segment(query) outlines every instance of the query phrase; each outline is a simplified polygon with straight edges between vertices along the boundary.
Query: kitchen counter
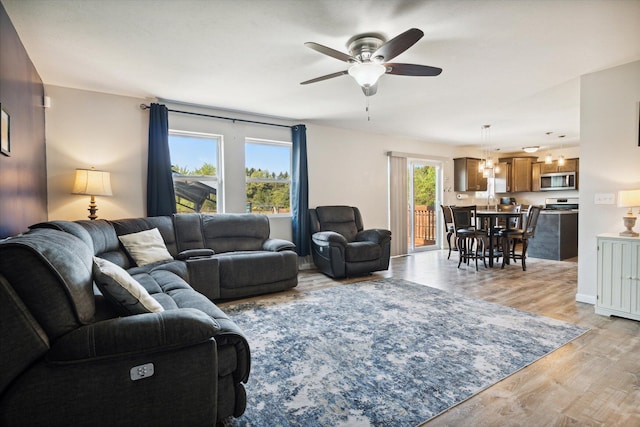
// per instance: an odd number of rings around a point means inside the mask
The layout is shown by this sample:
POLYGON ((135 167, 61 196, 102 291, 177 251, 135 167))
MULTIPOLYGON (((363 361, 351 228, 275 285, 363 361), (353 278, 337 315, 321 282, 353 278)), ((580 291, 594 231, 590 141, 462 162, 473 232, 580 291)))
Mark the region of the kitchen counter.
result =
POLYGON ((555 260, 562 260, 578 256, 578 210, 543 210, 539 216, 534 238, 529 240, 528 255, 535 258, 539 258, 555 260))

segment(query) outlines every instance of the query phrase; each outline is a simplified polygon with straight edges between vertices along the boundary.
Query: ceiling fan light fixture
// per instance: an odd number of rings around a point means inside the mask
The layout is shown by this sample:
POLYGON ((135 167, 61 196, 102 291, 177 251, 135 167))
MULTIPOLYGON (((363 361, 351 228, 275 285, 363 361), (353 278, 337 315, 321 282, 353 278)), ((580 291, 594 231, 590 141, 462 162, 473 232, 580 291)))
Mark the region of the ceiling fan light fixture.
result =
POLYGON ((530 146, 526 147, 523 147, 524 152, 529 153, 534 153, 538 151, 540 147, 538 146, 530 146))
POLYGON ((381 75, 385 74, 386 68, 384 65, 372 62, 366 62, 364 63, 356 63, 349 68, 348 72, 357 82, 361 87, 369 87, 375 85, 381 75))

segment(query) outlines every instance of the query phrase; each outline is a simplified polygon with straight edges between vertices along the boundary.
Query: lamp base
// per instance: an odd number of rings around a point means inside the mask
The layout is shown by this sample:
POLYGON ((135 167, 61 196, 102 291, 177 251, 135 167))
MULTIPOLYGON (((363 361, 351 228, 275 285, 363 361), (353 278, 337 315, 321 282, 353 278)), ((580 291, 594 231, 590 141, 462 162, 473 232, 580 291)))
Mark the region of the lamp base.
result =
POLYGON ((98 209, 95 200, 95 196, 92 195, 90 201, 89 207, 88 210, 90 214, 88 217, 91 220, 96 220, 97 216, 96 212, 98 209))
POLYGON ((633 231, 633 227, 635 226, 637 217, 633 216, 629 216, 629 215, 623 217, 623 222, 626 229, 625 231, 619 233, 620 236, 629 237, 638 237, 639 233, 633 231))

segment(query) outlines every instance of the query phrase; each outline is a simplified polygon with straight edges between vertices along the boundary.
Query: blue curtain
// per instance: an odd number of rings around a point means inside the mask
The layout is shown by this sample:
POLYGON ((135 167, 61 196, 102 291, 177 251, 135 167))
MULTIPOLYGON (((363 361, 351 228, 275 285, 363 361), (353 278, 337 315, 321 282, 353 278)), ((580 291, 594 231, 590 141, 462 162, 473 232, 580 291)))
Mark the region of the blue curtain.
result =
POLYGON ((297 125, 292 127, 292 154, 293 158, 292 171, 292 198, 291 202, 292 216, 293 242, 296 246, 296 251, 299 256, 305 256, 310 254, 309 244, 308 189, 307 148, 306 139, 306 126, 302 125, 297 125))
POLYGON ((150 107, 149 128, 148 166, 147 181, 147 216, 153 216, 170 215, 176 212, 175 195, 173 184, 168 139, 168 110, 166 106, 161 104, 152 103, 150 107))

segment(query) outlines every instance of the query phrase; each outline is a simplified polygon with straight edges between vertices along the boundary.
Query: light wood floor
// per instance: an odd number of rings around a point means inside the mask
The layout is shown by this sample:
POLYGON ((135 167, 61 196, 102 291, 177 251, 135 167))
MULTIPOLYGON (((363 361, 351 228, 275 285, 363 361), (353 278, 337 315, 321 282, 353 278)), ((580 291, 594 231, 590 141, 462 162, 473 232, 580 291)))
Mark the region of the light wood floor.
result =
POLYGON ((468 296, 478 298, 523 310, 589 327, 589 332, 542 359, 424 424, 425 427, 451 426, 640 426, 640 322, 625 319, 595 315, 593 305, 575 302, 577 279, 577 263, 551 261, 529 258, 527 262, 527 271, 523 272, 519 264, 509 266, 504 270, 467 267, 457 268, 457 253, 452 253, 451 260, 446 259, 447 251, 431 251, 392 259, 389 270, 364 277, 336 281, 314 271, 300 271, 298 287, 293 292, 305 292, 316 289, 384 277, 397 277, 468 296))

